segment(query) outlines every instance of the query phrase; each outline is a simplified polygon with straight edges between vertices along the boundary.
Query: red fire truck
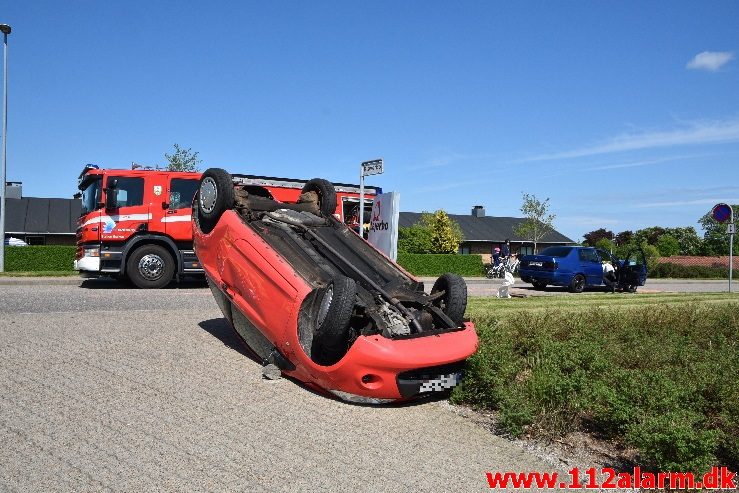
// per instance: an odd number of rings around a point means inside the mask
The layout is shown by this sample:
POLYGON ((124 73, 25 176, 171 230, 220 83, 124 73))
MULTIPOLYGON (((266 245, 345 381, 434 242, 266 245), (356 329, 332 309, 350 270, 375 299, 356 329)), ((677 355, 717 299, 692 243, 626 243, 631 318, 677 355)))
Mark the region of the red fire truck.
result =
MULTIPOLYGON (((192 275, 202 275, 203 270, 192 248, 191 203, 199 183, 200 173, 176 172, 153 169, 101 169, 95 165, 86 165, 79 176, 78 185, 82 202, 82 210, 77 225, 77 250, 73 267, 86 277, 108 276, 129 281, 141 288, 162 288, 174 279, 192 275)), ((234 175, 250 193, 262 194, 283 202, 295 202, 307 180, 290 179, 250 175, 234 175)), ((351 226, 358 227, 359 185, 335 184, 337 195, 336 216, 351 226)), ((365 187, 365 217, 369 219, 372 198, 383 191, 377 187, 365 187)))

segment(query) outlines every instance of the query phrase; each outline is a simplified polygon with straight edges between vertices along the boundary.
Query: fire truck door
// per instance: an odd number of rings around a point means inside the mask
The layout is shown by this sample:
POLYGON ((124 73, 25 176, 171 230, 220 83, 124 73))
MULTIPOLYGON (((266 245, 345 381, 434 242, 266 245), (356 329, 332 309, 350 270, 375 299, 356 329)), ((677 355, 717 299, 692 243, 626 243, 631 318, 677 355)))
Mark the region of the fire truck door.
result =
POLYGON ((168 207, 165 212, 163 220, 166 233, 176 241, 192 241, 192 228, 190 223, 192 202, 199 183, 197 179, 171 178, 168 189, 168 207))

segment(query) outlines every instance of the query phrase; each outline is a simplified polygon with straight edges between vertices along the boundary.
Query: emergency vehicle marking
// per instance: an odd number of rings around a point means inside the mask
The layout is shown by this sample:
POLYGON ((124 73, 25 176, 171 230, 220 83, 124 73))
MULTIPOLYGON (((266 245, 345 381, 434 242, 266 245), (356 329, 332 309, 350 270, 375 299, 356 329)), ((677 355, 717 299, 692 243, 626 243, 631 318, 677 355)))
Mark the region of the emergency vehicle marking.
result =
POLYGON ((156 196, 160 196, 162 192, 162 186, 160 185, 155 185, 153 188, 154 195, 156 196))
POLYGON ((152 219, 152 214, 150 213, 148 214, 135 214, 115 215, 111 216, 105 215, 101 215, 90 219, 81 225, 80 228, 91 224, 103 223, 107 225, 112 221, 115 227, 115 223, 123 221, 143 221, 152 219))
POLYGON ((161 222, 167 223, 176 222, 188 222, 192 219, 190 215, 178 215, 180 216, 175 216, 165 217, 161 219, 161 222))

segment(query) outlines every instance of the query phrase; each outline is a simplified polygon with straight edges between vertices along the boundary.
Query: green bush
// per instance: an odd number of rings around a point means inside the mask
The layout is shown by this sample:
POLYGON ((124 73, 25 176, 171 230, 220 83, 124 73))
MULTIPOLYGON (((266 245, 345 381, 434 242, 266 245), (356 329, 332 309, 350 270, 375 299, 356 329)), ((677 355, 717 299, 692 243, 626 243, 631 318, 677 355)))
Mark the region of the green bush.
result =
POLYGON ((480 255, 436 254, 421 254, 399 253, 397 261, 405 270, 415 275, 422 276, 437 276, 447 272, 451 272, 456 273, 462 276, 483 276, 483 270, 482 259, 480 255))
POLYGON ((10 246, 5 248, 5 270, 9 272, 14 271, 72 271, 76 247, 74 246, 24 246, 22 247, 10 246))
POLYGON ((688 266, 672 263, 657 263, 649 272, 649 277, 658 278, 675 278, 688 279, 692 278, 715 279, 728 279, 728 268, 701 266, 688 266))
MULTIPOLYGON (((739 319, 736 315, 739 303, 730 299, 717 303, 700 303, 684 301, 643 303, 650 295, 642 295, 633 305, 599 308, 591 301, 574 307, 557 300, 519 300, 496 305, 498 310, 482 309, 498 300, 471 300, 469 314, 476 325, 480 340, 479 351, 469 359, 465 378, 452 394, 452 401, 467 403, 479 408, 499 410, 500 427, 512 435, 559 435, 576 430, 589 430, 639 450, 640 463, 656 470, 689 470, 702 473, 712 464, 739 466, 739 391, 736 386, 736 376, 739 372, 739 319), (537 309, 524 308, 538 302, 537 309)), ((661 300, 673 295, 652 295, 661 300)))

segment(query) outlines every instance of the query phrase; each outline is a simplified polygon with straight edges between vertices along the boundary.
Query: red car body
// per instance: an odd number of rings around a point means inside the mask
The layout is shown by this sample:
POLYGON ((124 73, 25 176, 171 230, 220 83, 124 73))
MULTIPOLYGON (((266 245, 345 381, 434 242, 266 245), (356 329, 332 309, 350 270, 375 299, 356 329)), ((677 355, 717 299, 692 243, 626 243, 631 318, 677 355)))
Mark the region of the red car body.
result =
MULTIPOLYGON (((472 323, 465 321, 452 329, 438 330, 400 337, 387 337, 380 333, 358 334, 342 358, 330 364, 319 364, 307 352, 299 327, 318 288, 323 285, 320 276, 312 277, 312 266, 301 267, 305 262, 290 257, 284 244, 288 234, 275 227, 275 231, 268 231, 269 222, 247 221, 242 213, 233 208, 225 210, 207 234, 200 229, 197 216, 197 195, 193 215, 194 247, 214 295, 223 313, 239 335, 264 363, 277 363, 283 373, 321 391, 327 391, 346 400, 357 402, 380 403, 416 397, 452 387, 458 382, 464 360, 477 350, 477 336, 472 323)), ((331 233, 342 239, 333 245, 338 248, 346 243, 353 251, 346 255, 358 255, 372 264, 374 268, 417 290, 410 297, 423 297, 421 284, 337 220, 329 217, 331 233)))

